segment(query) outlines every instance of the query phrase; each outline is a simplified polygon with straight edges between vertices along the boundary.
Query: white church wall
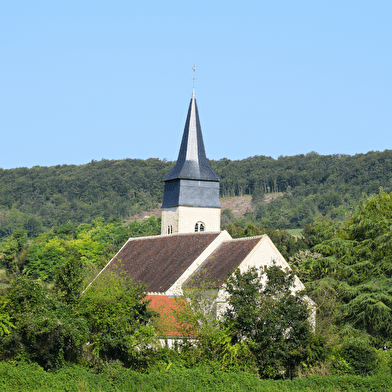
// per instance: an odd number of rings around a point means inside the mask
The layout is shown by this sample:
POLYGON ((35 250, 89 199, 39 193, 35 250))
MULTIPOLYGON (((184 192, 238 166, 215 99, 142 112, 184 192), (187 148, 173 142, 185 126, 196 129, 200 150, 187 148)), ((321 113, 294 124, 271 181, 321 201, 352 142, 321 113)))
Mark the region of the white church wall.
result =
MULTIPOLYGON (((252 250, 239 266, 242 273, 252 267, 260 268, 261 267, 270 267, 275 264, 285 270, 286 269, 291 270, 290 266, 275 246, 271 240, 267 235, 264 235, 259 242, 252 250)), ((296 275, 295 280, 294 286, 292 291, 294 292, 305 289, 303 284, 296 275)))
POLYGON ((162 209, 161 222, 161 235, 171 234, 178 233, 178 218, 179 220, 178 211, 178 207, 169 207, 171 208, 166 208, 162 209))
POLYGON ((161 232, 162 235, 166 234, 185 233, 195 233, 195 223, 203 223, 205 233, 206 232, 220 232, 220 226, 221 208, 193 207, 179 206, 177 207, 164 208, 162 211, 161 232), (168 228, 172 227, 172 233, 168 233, 168 228))

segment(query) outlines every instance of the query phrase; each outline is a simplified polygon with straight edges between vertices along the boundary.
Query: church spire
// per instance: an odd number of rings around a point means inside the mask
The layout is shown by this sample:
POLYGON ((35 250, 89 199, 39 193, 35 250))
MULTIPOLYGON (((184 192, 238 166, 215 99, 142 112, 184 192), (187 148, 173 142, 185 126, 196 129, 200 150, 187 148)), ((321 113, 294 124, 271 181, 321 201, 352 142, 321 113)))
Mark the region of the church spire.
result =
POLYGON ((195 95, 193 90, 177 162, 165 178, 165 187, 162 208, 161 233, 166 234, 199 232, 204 231, 220 231, 220 225, 219 178, 207 162, 200 124, 198 110, 195 95))
POLYGON ((189 106, 186 122, 178 158, 176 164, 164 179, 166 181, 177 179, 201 180, 210 181, 220 181, 219 178, 207 162, 199 118, 198 109, 195 96, 194 88, 189 106))

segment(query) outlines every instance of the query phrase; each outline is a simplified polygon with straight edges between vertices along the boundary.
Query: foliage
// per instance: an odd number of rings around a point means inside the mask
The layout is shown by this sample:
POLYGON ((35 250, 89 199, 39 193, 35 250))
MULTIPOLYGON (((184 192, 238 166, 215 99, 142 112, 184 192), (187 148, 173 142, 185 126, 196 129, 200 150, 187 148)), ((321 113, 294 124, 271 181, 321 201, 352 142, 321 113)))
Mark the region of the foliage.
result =
POLYGON ((311 335, 310 325, 308 321, 309 315, 308 306, 302 293, 292 293, 295 278, 292 272, 283 270, 275 264, 264 270, 252 268, 243 273, 238 269, 225 281, 225 288, 230 296, 228 301, 229 305, 224 315, 225 323, 231 330, 232 338, 232 343, 247 341, 251 351, 255 356, 260 376, 264 378, 280 378, 285 374, 292 377, 296 368, 308 355, 307 348, 311 335))
POLYGON ((0 236, 8 236, 17 228, 23 228, 29 231, 29 236, 35 236, 40 233, 42 227, 46 229, 59 226, 69 221, 75 224, 88 223, 99 217, 103 217, 106 222, 115 217, 125 218, 158 205, 162 201, 163 187, 162 178, 170 169, 171 164, 155 159, 149 159, 145 161, 136 159, 128 159, 120 161, 103 160, 99 162, 93 161, 86 165, 77 166, 73 165, 59 165, 51 167, 34 167, 30 169, 22 168, 6 170, 0 169, 0 236))
POLYGON ((66 303, 71 305, 76 304, 81 294, 82 290, 83 277, 82 266, 81 260, 75 255, 69 258, 60 268, 58 273, 55 279, 55 289, 59 294, 60 298, 66 303))
POLYGON ((109 367, 98 375, 84 368, 77 366, 71 366, 52 372, 46 372, 36 364, 20 363, 16 365, 9 363, 0 363, 0 384, 4 392, 26 391, 33 390, 38 392, 59 391, 98 391, 102 392, 115 390, 132 392, 143 391, 175 391, 192 392, 196 391, 215 392, 269 391, 278 392, 323 391, 327 392, 338 391, 349 391, 364 392, 373 391, 388 392, 392 383, 392 375, 385 374, 369 377, 351 376, 341 377, 337 376, 325 377, 298 378, 293 380, 260 380, 257 376, 242 372, 222 372, 206 367, 199 367, 191 369, 172 369, 157 371, 147 374, 138 373, 132 370, 119 367, 109 367))
POLYGON ((23 357, 35 361, 46 369, 62 367, 67 361, 76 362, 81 354, 83 345, 87 337, 87 325, 83 319, 75 315, 71 308, 65 304, 60 302, 50 295, 42 285, 24 276, 11 280, 11 285, 2 296, 1 300, 13 324, 12 333, 0 338, 0 349, 2 360, 23 357))
POLYGON ((353 374, 360 375, 367 375, 375 372, 378 366, 378 359, 376 351, 373 347, 370 346, 368 342, 361 339, 348 339, 342 346, 341 350, 343 358, 347 361, 350 367, 353 374))
POLYGON ((143 300, 145 295, 143 286, 133 284, 131 280, 106 273, 101 277, 81 296, 81 271, 80 260, 71 257, 63 267, 57 277, 54 290, 50 290, 41 282, 35 281, 24 275, 12 278, 10 286, 1 292, 0 301, 0 359, 5 360, 25 359, 36 362, 45 369, 54 369, 62 367, 69 363, 81 363, 100 366, 106 361, 121 360, 125 365, 140 368, 148 366, 149 354, 155 339, 155 331, 149 320, 155 315, 148 307, 148 303, 143 300))
POLYGON ((102 268, 114 255, 126 241, 130 237, 160 234, 160 220, 153 216, 145 221, 132 221, 127 225, 122 225, 120 220, 114 219, 105 225, 100 218, 89 224, 83 224, 76 226, 69 222, 52 230, 43 233, 34 239, 28 240, 26 232, 22 230, 18 230, 11 236, 4 239, 0 244, 0 257, 9 272, 29 273, 32 278, 39 279, 43 281, 52 282, 61 269, 69 259, 75 259, 76 263, 81 263, 83 269, 92 268, 102 268))
POLYGON ((264 201, 265 193, 262 189, 257 189, 252 192, 252 204, 254 208, 258 208, 263 202, 264 201))
POLYGON ((148 308, 148 301, 144 301, 145 289, 142 285, 134 284, 128 277, 121 277, 107 271, 97 278, 82 296, 79 302, 80 315, 86 320, 89 330, 89 345, 92 350, 92 354, 104 361, 120 360, 127 366, 140 368, 148 364, 150 348, 155 341, 155 330, 149 320, 156 314, 148 308))
POLYGON ((0 247, 0 259, 5 267, 9 270, 15 273, 19 273, 24 261, 26 256, 26 252, 28 248, 27 239, 27 235, 26 231, 21 229, 17 229, 11 236, 6 238, 1 242, 0 247))
POLYGON ((15 326, 11 321, 11 317, 9 313, 6 309, 8 302, 7 300, 2 300, 0 304, 0 337, 6 335, 10 334, 12 328, 15 328, 15 326))
POLYGON ((227 327, 225 328, 218 316, 217 309, 217 290, 210 288, 216 286, 207 275, 196 281, 190 282, 187 286, 183 288, 183 295, 177 299, 177 308, 174 312, 175 323, 179 332, 188 339, 183 342, 178 342, 179 356, 174 359, 184 367, 206 366, 213 367, 218 370, 223 371, 230 371, 239 370, 253 373, 257 372, 255 361, 253 356, 245 342, 240 342, 232 343, 231 332, 227 327))
POLYGON ((336 324, 342 332, 346 328, 352 335, 361 334, 368 334, 373 340, 373 344, 377 347, 389 346, 392 339, 392 233, 392 194, 381 192, 379 194, 363 199, 351 218, 341 224, 326 223, 322 224, 316 224, 304 230, 304 241, 311 247, 311 251, 299 253, 291 260, 300 278, 307 282, 308 292, 319 306, 318 312, 319 320, 324 325, 327 320, 331 325, 336 324), (324 315, 328 318, 323 320, 324 315))
POLYGON ((221 211, 221 225, 225 226, 226 225, 233 221, 235 221, 235 217, 231 209, 230 208, 226 208, 221 211))
MULTIPOLYGON (((137 159, 103 160, 83 165, 60 165, 49 167, 22 168, 6 170, 0 169, 0 237, 10 236, 17 228, 25 229, 30 237, 35 237, 45 230, 62 225, 69 221, 76 225, 89 223, 101 216, 106 223, 115 217, 125 219, 159 205, 163 198, 163 178, 173 166, 173 162, 156 159, 141 160, 137 159)), ((378 191, 381 186, 387 191, 392 191, 390 174, 392 167, 392 150, 350 156, 339 154, 323 156, 315 153, 275 159, 263 155, 235 161, 224 158, 218 161, 210 161, 211 166, 221 179, 220 186, 220 197, 232 196, 253 195, 256 212, 248 217, 249 221, 278 229, 303 227, 321 217, 340 221, 349 218, 363 193, 370 194, 378 191), (276 194, 280 192, 285 194, 268 204, 260 203, 261 195, 276 194)))

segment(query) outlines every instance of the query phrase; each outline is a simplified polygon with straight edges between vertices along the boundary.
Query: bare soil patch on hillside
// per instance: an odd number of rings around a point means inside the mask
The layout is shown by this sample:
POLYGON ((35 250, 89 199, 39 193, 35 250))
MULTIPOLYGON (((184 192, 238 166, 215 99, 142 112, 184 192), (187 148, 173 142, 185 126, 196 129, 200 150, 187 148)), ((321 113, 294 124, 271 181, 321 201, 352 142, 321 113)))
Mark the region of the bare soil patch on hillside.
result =
MULTIPOLYGON (((253 212, 252 198, 250 194, 245 196, 229 197, 220 199, 220 202, 222 210, 229 208, 233 213, 235 218, 240 218, 244 216, 248 212, 253 212)), ((143 221, 153 216, 157 217, 161 216, 161 209, 162 208, 158 207, 151 210, 142 212, 129 217, 126 222, 133 220, 138 220, 143 221)), ((269 194, 264 197, 264 203, 268 203, 273 200, 283 195, 283 193, 276 193, 272 194, 269 194)))
MULTIPOLYGON (((244 216, 248 212, 254 211, 254 207, 252 204, 252 198, 251 195, 232 197, 220 199, 222 210, 229 208, 233 213, 235 218, 240 218, 244 216)), ((275 193, 273 194, 269 194, 265 196, 263 202, 268 203, 273 200, 280 196, 283 196, 283 193, 275 193)))
POLYGON ((253 207, 251 202, 253 198, 249 195, 249 196, 230 197, 228 198, 220 199, 220 202, 221 206, 223 212, 224 209, 230 209, 232 212, 235 218, 239 218, 244 216, 246 212, 250 212, 253 211, 253 207))

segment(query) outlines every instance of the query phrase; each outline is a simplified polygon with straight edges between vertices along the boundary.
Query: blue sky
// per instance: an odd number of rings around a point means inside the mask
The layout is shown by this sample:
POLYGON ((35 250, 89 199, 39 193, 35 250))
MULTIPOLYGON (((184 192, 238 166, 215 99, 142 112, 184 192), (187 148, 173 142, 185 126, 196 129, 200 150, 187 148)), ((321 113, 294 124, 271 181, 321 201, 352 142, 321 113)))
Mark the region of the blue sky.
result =
POLYGON ((0 168, 7 168, 89 163, 93 159, 155 158, 176 160, 192 88, 192 65, 196 64, 196 93, 207 156, 211 159, 241 159, 256 155, 272 156, 304 154, 313 151, 323 154, 353 154, 392 148, 392 1, 386 1, 223 1, 154 1, 144 2, 122 1, 14 1, 0 3, 0 168))

